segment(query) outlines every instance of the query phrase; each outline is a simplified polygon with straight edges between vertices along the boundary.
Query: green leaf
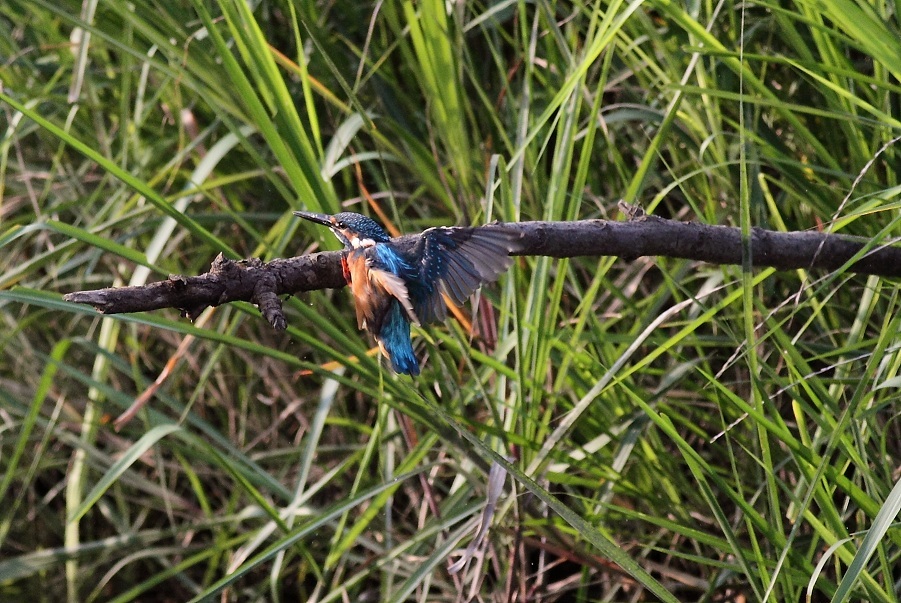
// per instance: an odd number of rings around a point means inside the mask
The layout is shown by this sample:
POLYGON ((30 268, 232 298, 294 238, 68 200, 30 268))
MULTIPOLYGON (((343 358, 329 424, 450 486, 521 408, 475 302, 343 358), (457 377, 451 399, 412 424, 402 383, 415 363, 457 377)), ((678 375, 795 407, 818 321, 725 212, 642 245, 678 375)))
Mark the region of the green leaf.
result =
POLYGON ((70 516, 67 521, 71 523, 77 521, 83 517, 115 482, 154 445, 165 437, 182 429, 179 425, 171 424, 165 424, 154 427, 130 447, 123 454, 108 470, 85 497, 82 503, 70 516))

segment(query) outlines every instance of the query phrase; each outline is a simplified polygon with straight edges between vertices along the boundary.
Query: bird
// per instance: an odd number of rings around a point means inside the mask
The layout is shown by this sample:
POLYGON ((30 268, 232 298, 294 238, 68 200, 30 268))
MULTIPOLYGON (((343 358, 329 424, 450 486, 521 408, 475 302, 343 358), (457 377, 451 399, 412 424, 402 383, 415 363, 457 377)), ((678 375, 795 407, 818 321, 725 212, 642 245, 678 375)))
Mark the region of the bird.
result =
POLYGON ((392 237, 374 220, 358 213, 344 212, 332 215, 294 210, 294 215, 317 224, 329 227, 345 249, 342 261, 344 276, 352 291, 358 325, 372 334, 380 350, 396 373, 417 376, 420 372, 420 366, 413 350, 410 333, 411 326, 442 321, 448 316, 444 295, 459 307, 484 283, 496 281, 513 263, 510 254, 522 250, 522 232, 508 226, 498 225, 491 228, 461 227, 432 227, 417 236, 392 237))

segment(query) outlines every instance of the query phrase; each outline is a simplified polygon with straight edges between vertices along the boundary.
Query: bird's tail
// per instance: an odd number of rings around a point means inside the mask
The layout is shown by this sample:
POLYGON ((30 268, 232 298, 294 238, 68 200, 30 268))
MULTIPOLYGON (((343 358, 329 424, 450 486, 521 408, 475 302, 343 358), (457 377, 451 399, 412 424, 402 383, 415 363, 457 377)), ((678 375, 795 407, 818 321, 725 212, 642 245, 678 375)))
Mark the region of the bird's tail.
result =
POLYGON ((398 373, 416 376, 421 372, 418 361, 414 354, 410 337, 410 323, 398 301, 393 300, 383 323, 381 331, 376 337, 382 353, 390 360, 393 370, 398 373))

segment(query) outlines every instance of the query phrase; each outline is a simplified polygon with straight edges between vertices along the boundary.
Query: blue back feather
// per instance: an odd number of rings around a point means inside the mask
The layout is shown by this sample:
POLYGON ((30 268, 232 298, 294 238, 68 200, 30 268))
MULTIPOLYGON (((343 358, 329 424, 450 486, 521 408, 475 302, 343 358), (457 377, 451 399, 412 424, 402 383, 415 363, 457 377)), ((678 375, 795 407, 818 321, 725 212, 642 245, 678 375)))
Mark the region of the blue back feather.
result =
POLYGON ((416 273, 413 267, 398 253, 390 245, 380 244, 376 244, 373 248, 373 268, 384 270, 400 276, 406 281, 416 277, 416 273))

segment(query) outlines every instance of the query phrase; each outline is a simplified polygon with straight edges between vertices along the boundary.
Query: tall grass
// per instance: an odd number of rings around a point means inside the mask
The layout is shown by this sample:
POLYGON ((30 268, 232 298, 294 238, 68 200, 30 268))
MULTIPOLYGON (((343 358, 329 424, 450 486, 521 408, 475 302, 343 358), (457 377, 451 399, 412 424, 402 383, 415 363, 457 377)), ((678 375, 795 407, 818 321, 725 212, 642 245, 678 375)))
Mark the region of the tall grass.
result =
POLYGON ((899 431, 896 406, 901 361, 895 283, 840 271, 829 274, 712 266, 665 258, 524 258, 468 308, 471 316, 413 333, 424 371, 417 379, 393 376, 356 325, 348 291, 320 291, 287 299, 288 333, 275 333, 247 303, 206 310, 192 325, 175 311, 105 317, 61 301, 62 293, 204 272, 217 254, 268 259, 337 246, 328 234, 293 220, 290 209, 366 212, 395 232, 495 220, 612 218, 621 198, 659 215, 711 223, 853 233, 886 245, 898 235, 899 57, 897 7, 845 0, 780 4, 440 2, 330 3, 239 2, 144 3, 9 1, 0 5, 0 107, 5 127, 0 152, 0 599, 84 600, 440 600, 897 601, 899 431), (152 402, 118 433, 111 420, 153 387, 152 402), (494 513, 484 513, 490 466, 507 470, 494 513), (491 528, 461 572, 449 572, 487 517, 491 528))

